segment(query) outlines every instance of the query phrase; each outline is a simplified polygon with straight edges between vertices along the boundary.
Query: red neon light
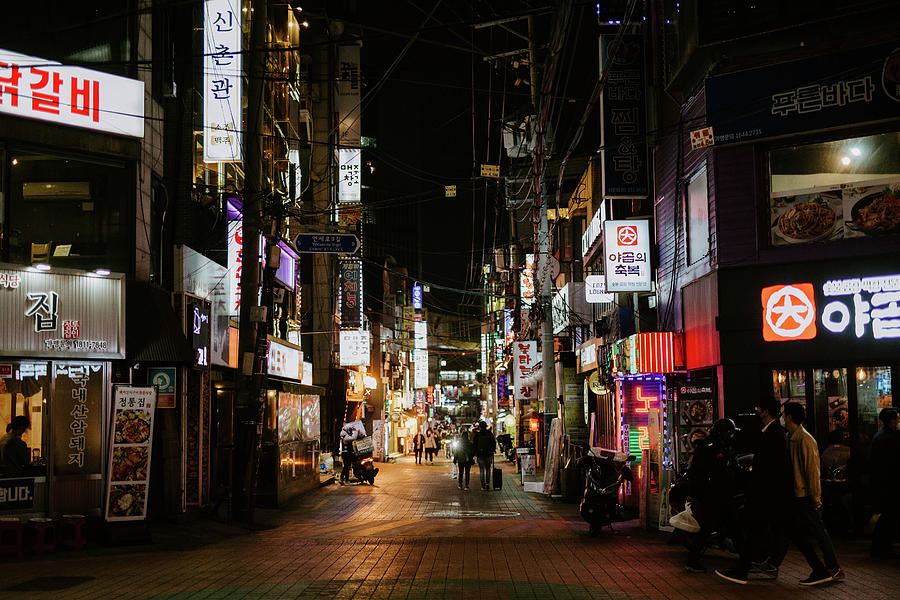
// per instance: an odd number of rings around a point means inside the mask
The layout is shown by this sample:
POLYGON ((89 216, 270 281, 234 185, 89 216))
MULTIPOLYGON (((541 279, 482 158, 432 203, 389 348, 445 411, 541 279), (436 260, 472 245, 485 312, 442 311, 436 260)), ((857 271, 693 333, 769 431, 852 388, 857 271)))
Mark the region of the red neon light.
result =
POLYGON ((643 396, 643 388, 639 386, 635 388, 636 390, 636 402, 639 404, 643 404, 643 406, 638 406, 635 410, 636 413, 649 413, 651 401, 654 403, 658 401, 658 396, 643 396))
POLYGON ((650 439, 649 426, 638 426, 637 428, 640 433, 638 440, 639 448, 642 450, 646 450, 650 449, 650 439))
POLYGON ((674 372, 674 334, 670 332, 652 332, 636 334, 636 340, 639 362, 638 369, 640 373, 667 373, 674 372))

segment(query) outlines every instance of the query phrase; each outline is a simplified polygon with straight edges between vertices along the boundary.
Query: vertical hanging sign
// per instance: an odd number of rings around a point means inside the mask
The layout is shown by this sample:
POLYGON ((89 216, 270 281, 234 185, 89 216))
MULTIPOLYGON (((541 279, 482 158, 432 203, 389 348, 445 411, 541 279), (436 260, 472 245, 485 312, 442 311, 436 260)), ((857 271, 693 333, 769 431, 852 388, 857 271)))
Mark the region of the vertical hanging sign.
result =
POLYGON ((153 424, 157 393, 155 387, 116 386, 114 399, 108 475, 107 496, 105 515, 107 521, 141 520, 146 518, 149 487, 153 424))
POLYGON ((362 327, 362 262, 355 260, 347 260, 340 263, 340 307, 341 329, 358 329, 362 327))
POLYGON ((601 69, 609 68, 608 78, 604 86, 601 101, 602 110, 601 129, 603 152, 603 192, 605 198, 626 198, 647 197, 649 193, 645 119, 644 61, 642 37, 638 35, 624 35, 617 48, 612 47, 614 35, 603 35, 600 41, 601 69))
POLYGON ((230 162, 242 160, 241 145, 242 116, 241 13, 239 0, 206 0, 204 4, 204 91, 204 162, 230 162))
POLYGON ((537 362, 537 341, 518 341, 513 344, 514 370, 515 394, 515 399, 520 400, 528 400, 537 398, 537 391, 536 386, 526 384, 524 379, 532 377, 534 367, 537 362))
POLYGON ((339 203, 345 204, 350 203, 361 203, 361 150, 357 148, 341 148, 336 151, 336 157, 338 168, 338 197, 339 203))
POLYGON ((340 143, 357 147, 361 145, 360 104, 360 44, 338 46, 338 73, 335 102, 339 120, 338 130, 340 143))

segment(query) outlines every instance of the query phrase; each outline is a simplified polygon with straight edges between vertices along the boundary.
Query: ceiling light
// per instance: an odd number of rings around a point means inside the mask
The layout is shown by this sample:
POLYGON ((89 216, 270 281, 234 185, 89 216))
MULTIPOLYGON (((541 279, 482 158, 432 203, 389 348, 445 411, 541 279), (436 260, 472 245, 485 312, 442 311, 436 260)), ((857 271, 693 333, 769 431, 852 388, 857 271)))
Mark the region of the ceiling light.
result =
POLYGON ((861 156, 862 152, 860 148, 856 147, 854 147, 850 149, 850 153, 854 156, 861 156))
POLYGON ((48 264, 44 263, 40 263, 35 265, 35 268, 40 271, 46 271, 44 272, 51 270, 51 266, 48 264))
POLYGON ((106 276, 110 275, 110 271, 106 269, 97 269, 93 272, 97 275, 102 276, 106 276))
POLYGON ((841 164, 845 166, 846 166, 850 165, 851 161, 851 160, 849 157, 845 156, 841 158, 841 164))

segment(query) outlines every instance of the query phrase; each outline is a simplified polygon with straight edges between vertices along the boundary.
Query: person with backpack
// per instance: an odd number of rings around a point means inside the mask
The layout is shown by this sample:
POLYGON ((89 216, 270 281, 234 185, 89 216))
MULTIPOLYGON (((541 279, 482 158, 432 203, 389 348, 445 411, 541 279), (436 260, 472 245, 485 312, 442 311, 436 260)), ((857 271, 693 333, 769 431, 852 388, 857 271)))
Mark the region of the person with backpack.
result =
POLYGON ((493 463, 493 459, 496 448, 496 440, 493 434, 488 430, 487 425, 483 420, 478 423, 478 428, 473 437, 473 443, 475 454, 479 467, 482 490, 487 491, 490 489, 490 476, 493 463))

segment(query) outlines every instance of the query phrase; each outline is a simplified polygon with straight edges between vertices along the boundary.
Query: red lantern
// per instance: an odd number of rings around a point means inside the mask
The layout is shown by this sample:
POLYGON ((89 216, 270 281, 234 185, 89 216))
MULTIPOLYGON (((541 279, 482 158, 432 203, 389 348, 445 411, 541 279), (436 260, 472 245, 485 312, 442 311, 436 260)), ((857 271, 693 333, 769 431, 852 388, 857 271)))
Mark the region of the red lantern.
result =
POLYGON ((539 419, 537 418, 530 418, 529 421, 529 428, 531 432, 536 432, 539 430, 540 424, 539 419))

